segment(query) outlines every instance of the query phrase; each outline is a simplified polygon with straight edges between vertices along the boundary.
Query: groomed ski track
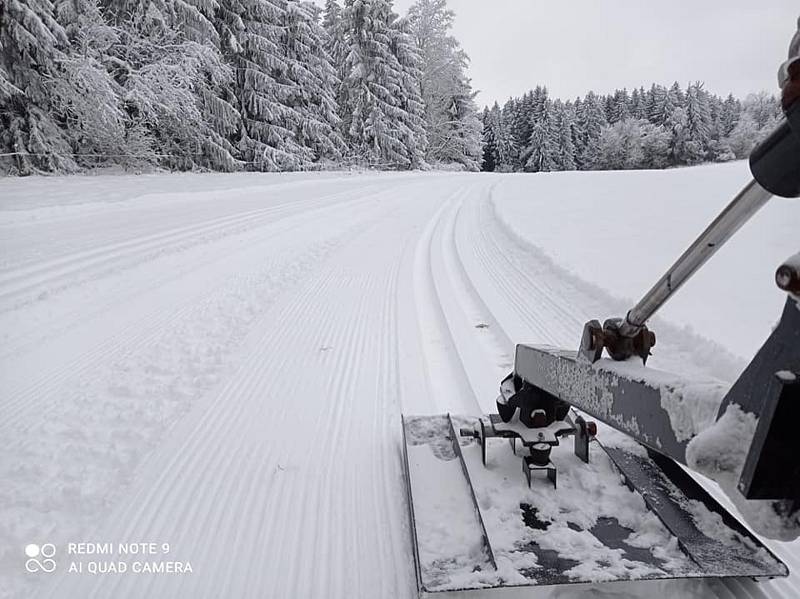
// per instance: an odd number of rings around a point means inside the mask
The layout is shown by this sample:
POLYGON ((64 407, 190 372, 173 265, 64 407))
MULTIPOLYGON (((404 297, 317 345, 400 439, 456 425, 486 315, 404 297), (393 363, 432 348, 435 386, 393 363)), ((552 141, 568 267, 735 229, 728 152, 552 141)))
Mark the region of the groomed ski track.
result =
MULTIPOLYGON (((0 489, 0 597, 299 598, 414 597, 416 593, 402 465, 400 413, 478 413, 492 408, 499 379, 511 368, 515 341, 574 346, 584 320, 624 310, 620 302, 562 270, 535 248, 515 238, 495 216, 492 197, 505 178, 488 175, 413 174, 298 180, 229 190, 157 193, 116 203, 79 205, 23 222, 1 221, 0 296, 0 381, 0 480, 12 482, 0 489), (31 541, 64 544, 70 541, 170 543, 170 559, 191 561, 192 575, 70 575, 61 570, 50 578, 23 576, 18 548, 31 541)), ((792 579, 767 583, 664 583, 548 591, 576 596, 647 596, 792 597, 797 592, 792 579)), ((659 338, 660 367, 680 369, 692 349, 668 328, 659 338)), ((777 548, 793 571, 800 562, 777 548)))

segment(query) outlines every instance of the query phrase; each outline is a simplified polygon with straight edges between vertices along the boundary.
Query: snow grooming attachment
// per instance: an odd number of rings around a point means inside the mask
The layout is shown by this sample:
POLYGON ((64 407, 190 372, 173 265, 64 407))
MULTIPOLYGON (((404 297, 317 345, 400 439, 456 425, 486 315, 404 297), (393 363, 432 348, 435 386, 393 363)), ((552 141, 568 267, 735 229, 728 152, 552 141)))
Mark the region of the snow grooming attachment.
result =
POLYGON ((546 472, 548 480, 557 488, 557 468, 550 459, 552 448, 558 444, 561 437, 574 436, 574 454, 587 464, 589 460, 589 443, 596 434, 597 428, 594 422, 587 423, 581 416, 577 416, 574 426, 568 416, 569 404, 547 397, 528 386, 517 389, 513 375, 509 375, 500 384, 501 393, 497 400, 498 413, 479 418, 477 424, 471 428, 460 428, 461 437, 474 437, 481 448, 482 464, 486 466, 487 439, 495 437, 508 439, 513 453, 517 453, 517 439, 529 455, 522 456, 522 470, 530 488, 533 473, 539 471, 546 472), (519 408, 519 418, 514 422, 514 414, 519 408))
POLYGON ((715 479, 755 530, 767 536, 789 541, 800 536, 800 464, 796 459, 796 426, 800 419, 800 254, 791 257, 776 270, 776 283, 788 296, 779 324, 731 388, 717 381, 694 380, 645 367, 657 336, 645 326, 650 317, 772 196, 800 197, 800 99, 785 107, 785 120, 751 153, 750 164, 754 178, 625 317, 586 322, 577 352, 523 344, 517 346, 514 371, 501 382, 496 414, 477 417, 419 416, 403 417, 405 472, 419 594, 482 591, 490 588, 656 579, 749 577, 759 579, 788 575, 788 568, 696 482, 681 464, 715 479), (581 414, 585 413, 603 422, 602 443, 595 438, 599 428, 581 414), (518 473, 517 441, 527 454, 522 457, 524 483, 518 473), (576 438, 572 453, 558 442, 569 434, 576 438), (533 476, 543 470, 552 484, 540 484, 533 476), (494 438, 508 439, 511 451, 497 446, 494 438))
MULTIPOLYGON (((559 467, 558 487, 544 479, 529 482, 519 472, 519 457, 494 437, 514 442, 539 437, 516 418, 507 425, 497 416, 475 418, 448 415, 403 417, 406 478, 419 595, 540 585, 682 578, 771 577, 787 575, 787 568, 673 461, 649 454, 635 442, 607 448, 595 440, 590 462, 564 444, 544 445, 552 450, 546 459, 553 470, 559 467)), ((565 421, 543 428, 576 432, 577 427, 565 421)))

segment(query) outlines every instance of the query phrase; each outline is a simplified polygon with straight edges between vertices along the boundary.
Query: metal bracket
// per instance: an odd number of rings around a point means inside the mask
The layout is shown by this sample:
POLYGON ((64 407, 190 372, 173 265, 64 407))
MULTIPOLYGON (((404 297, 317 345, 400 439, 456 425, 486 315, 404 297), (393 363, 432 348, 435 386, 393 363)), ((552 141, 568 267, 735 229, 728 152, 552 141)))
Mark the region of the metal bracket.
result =
POLYGON ((536 464, 530 456, 525 456, 522 460, 522 468, 526 478, 529 489, 531 487, 532 471, 547 471, 547 477, 552 483, 555 489, 557 486, 557 470, 555 466, 552 462, 549 462, 545 465, 536 464))
MULTIPOLYGON (((583 417, 577 416, 575 420, 574 453, 578 457, 585 463, 589 463, 589 443, 594 435, 588 430, 587 423, 583 417)), ((596 435, 596 424, 593 431, 596 435)))

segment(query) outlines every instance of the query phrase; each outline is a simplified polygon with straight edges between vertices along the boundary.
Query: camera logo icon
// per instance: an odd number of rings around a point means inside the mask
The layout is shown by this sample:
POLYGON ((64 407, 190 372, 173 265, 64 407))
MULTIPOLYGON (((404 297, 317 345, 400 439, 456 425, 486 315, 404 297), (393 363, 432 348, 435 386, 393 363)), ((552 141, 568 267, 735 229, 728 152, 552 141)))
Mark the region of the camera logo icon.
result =
POLYGON ((27 557, 25 564, 26 571, 30 573, 42 572, 51 573, 55 571, 56 567, 56 563, 53 558, 56 553, 56 548, 52 543, 47 543, 40 545, 32 543, 25 546, 24 552, 27 557))

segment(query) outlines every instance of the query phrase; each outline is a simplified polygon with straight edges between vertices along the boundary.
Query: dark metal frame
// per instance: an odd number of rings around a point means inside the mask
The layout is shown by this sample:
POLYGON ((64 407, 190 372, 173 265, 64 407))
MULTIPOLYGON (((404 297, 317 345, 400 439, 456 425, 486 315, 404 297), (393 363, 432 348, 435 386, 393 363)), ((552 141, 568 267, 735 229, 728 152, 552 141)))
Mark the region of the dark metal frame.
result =
POLYGON ((800 503, 800 463, 797 459, 797 441, 800 422, 800 302, 790 296, 786 301, 779 324, 724 398, 718 414, 719 419, 731 404, 738 405, 744 412, 754 414, 759 418, 756 429, 739 482, 739 489, 747 499, 790 499, 800 503), (781 377, 778 373, 790 375, 781 377))
MULTIPOLYGON (((792 500, 795 504, 791 511, 800 507, 800 461, 796 460, 797 429, 800 424, 800 305, 791 295, 786 302, 780 322, 746 369, 724 396, 716 418, 721 417, 732 403, 746 412, 756 415, 758 422, 738 487, 747 499, 792 500)), ((591 364, 579 358, 576 353, 545 347, 517 345, 514 374, 518 387, 528 386, 566 402, 630 436, 654 451, 686 465, 686 448, 690 439, 677 439, 668 413, 662 406, 662 395, 665 391, 656 377, 647 378, 650 371, 643 367, 638 372, 610 361, 601 361, 591 364)), ((695 398, 685 396, 684 401, 693 402, 695 398)), ((668 390, 673 396, 676 390, 668 390)))

